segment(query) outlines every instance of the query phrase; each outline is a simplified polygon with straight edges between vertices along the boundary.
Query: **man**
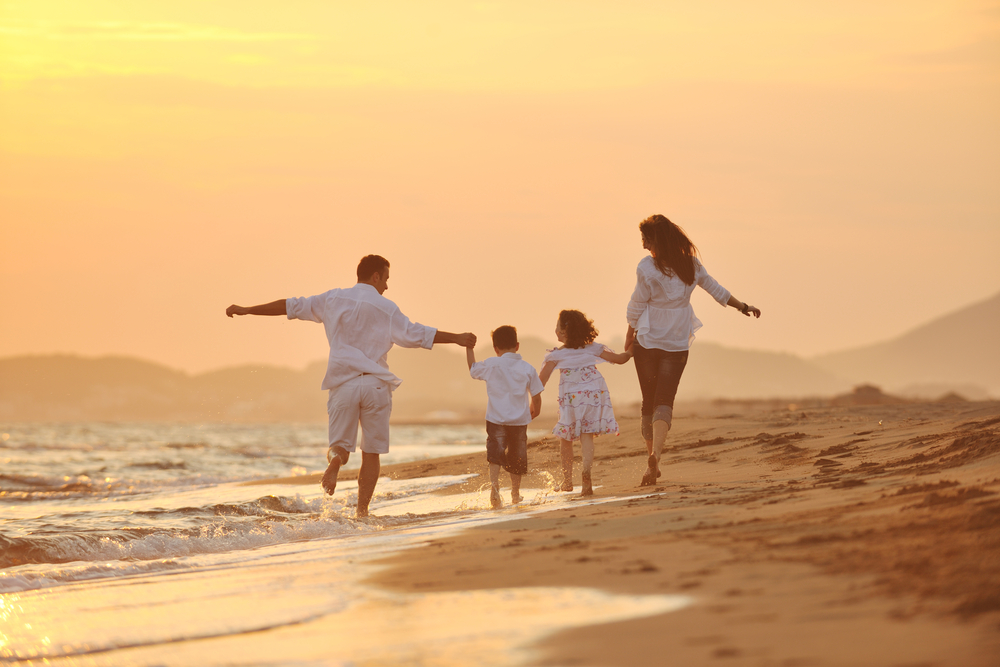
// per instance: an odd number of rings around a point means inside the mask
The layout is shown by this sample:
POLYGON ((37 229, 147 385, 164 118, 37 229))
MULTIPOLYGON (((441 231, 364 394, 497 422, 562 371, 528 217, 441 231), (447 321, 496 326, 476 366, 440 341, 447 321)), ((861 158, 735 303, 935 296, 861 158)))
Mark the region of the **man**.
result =
POLYGON ((334 289, 322 294, 304 298, 290 298, 250 307, 231 305, 226 311, 227 316, 241 315, 286 316, 290 318, 324 323, 330 347, 327 371, 321 387, 329 391, 328 403, 329 445, 327 456, 329 465, 322 479, 322 487, 330 496, 334 493, 340 468, 355 450, 359 423, 362 431, 362 464, 358 478, 357 517, 365 517, 380 473, 380 455, 389 452, 389 421, 391 410, 391 393, 402 381, 388 370, 386 356, 392 346, 431 348, 434 343, 451 343, 470 348, 476 345, 476 336, 471 333, 453 334, 411 322, 393 302, 381 295, 388 289, 389 261, 377 255, 369 255, 361 259, 357 269, 358 284, 350 288, 334 289))

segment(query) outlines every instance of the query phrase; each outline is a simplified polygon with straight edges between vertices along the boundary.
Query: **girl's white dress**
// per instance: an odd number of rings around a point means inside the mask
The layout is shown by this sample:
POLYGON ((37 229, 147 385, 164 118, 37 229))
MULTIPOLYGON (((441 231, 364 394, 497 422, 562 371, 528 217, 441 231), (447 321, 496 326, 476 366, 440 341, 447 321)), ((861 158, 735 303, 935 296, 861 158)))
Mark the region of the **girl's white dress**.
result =
POLYGON ((555 362, 560 378, 558 403, 560 407, 558 422, 552 431, 554 435, 566 440, 577 440, 582 433, 602 434, 611 433, 618 434, 618 425, 614 415, 609 390, 603 377, 596 368, 596 364, 604 362, 599 355, 610 348, 598 343, 592 343, 582 348, 559 348, 548 351, 543 362, 555 362))

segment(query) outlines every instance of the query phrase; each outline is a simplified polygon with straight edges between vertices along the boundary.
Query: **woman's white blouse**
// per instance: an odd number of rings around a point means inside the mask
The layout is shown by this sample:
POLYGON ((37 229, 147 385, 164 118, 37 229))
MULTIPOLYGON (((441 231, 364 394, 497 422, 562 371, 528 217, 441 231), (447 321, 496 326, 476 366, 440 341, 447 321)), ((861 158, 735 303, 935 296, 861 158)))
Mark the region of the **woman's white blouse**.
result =
POLYGON ((637 283, 627 309, 627 321, 636 330, 636 339, 643 348, 654 348, 670 351, 687 351, 695 338, 694 333, 703 326, 696 316, 690 303, 690 298, 696 285, 701 287, 723 306, 727 305, 731 293, 711 277, 699 260, 695 258, 695 279, 693 284, 687 285, 678 277, 671 272, 664 274, 656 266, 652 256, 647 256, 639 262, 637 269, 637 283))

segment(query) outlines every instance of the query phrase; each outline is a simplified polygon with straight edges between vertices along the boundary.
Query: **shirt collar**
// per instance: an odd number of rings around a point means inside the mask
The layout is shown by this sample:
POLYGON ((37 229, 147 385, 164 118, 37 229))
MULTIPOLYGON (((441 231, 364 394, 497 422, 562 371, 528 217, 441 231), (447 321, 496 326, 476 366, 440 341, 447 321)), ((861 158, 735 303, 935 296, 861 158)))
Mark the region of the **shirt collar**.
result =
POLYGON ((522 358, 520 354, 516 353, 505 353, 499 358, 509 358, 517 360, 521 360, 522 358))

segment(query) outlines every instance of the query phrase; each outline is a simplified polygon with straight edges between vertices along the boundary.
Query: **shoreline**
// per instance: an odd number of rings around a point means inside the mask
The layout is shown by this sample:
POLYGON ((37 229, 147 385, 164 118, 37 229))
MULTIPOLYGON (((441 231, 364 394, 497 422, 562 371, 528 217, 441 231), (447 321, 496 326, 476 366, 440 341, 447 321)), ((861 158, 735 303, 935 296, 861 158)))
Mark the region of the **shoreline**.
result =
MULTIPOLYGON (((532 586, 588 586, 612 593, 693 595, 697 601, 690 608, 671 614, 556 633, 536 645, 542 664, 623 665, 669 657, 678 664, 704 664, 720 658, 735 658, 734 664, 992 664, 1000 648, 1000 401, 833 407, 678 418, 664 452, 660 485, 638 487, 645 460, 636 418, 621 418, 621 435, 598 438, 593 479, 598 497, 621 497, 620 501, 577 506, 466 531, 382 560, 384 567, 369 583, 404 592, 453 591, 532 586)), ((384 467, 382 475, 397 478, 476 473, 481 476, 438 493, 455 493, 480 488, 485 482, 485 453, 424 460, 384 467)), ((551 437, 530 442, 527 488, 546 486, 546 476, 558 473, 558 441, 551 437)), ((508 493, 509 481, 501 476, 502 492, 508 493)), ((579 462, 573 473, 579 491, 579 462)))

